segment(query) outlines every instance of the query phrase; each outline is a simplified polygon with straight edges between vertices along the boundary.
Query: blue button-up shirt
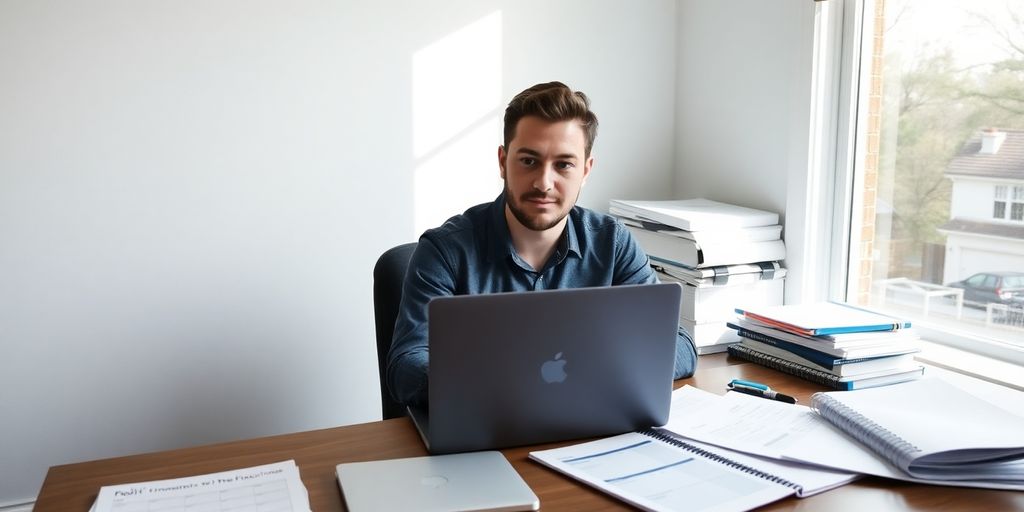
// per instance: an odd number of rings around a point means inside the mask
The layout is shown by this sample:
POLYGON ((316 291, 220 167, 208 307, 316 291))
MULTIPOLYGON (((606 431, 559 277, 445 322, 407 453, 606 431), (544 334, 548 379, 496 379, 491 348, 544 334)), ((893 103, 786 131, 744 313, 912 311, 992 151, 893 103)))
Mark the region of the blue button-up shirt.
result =
MULTIPOLYGON (((409 264, 388 361, 388 381, 392 396, 400 403, 421 405, 427 403, 428 341, 427 303, 433 298, 440 296, 632 284, 656 283, 657 279, 646 255, 635 242, 626 228, 612 217, 577 206, 570 211, 564 233, 554 253, 539 271, 522 259, 514 249, 504 212, 505 202, 503 194, 493 202, 475 206, 422 235, 409 264)), ((675 358, 675 379, 692 375, 696 365, 695 349, 689 334, 680 327, 675 358)))

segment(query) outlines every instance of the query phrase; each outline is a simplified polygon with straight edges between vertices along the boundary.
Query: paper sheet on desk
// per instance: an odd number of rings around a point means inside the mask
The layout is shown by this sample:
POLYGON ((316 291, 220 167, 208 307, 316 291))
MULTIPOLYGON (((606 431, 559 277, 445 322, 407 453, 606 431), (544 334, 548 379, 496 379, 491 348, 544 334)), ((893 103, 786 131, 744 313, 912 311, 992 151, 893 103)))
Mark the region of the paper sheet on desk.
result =
POLYGON ((134 483, 102 487, 89 512, 131 512, 153 510, 178 510, 192 512, 213 512, 245 510, 255 510, 270 512, 308 512, 310 508, 307 491, 302 483, 298 468, 292 459, 288 461, 222 472, 174 479, 134 483))
POLYGON ((688 386, 674 390, 669 420, 663 428, 679 435, 728 449, 775 459, 792 460, 852 472, 906 479, 905 475, 835 428, 807 407, 768 400, 739 393, 731 393, 721 396, 688 386))

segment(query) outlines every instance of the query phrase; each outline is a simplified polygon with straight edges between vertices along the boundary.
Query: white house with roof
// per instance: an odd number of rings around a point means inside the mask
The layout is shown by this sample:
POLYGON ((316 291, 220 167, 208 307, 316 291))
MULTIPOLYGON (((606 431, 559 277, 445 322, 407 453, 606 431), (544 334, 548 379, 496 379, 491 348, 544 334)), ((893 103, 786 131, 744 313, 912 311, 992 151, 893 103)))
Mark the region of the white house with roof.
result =
POLYGON ((986 129, 976 135, 966 143, 951 161, 945 173, 952 182, 950 220, 939 228, 939 232, 947 236, 944 283, 960 280, 979 272, 992 271, 1024 271, 1024 130, 1008 130, 986 129))

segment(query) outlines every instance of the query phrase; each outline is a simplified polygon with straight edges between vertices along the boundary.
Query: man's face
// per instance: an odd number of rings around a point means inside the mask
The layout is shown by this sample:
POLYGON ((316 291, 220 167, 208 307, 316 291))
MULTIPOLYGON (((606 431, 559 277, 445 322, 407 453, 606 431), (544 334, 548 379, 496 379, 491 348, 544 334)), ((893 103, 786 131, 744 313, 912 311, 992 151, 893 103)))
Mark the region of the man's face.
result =
POLYGON ((515 134, 507 148, 499 147, 499 164, 505 185, 505 196, 507 206, 517 221, 529 230, 542 231, 558 227, 575 204, 592 166, 594 159, 585 157, 585 133, 578 120, 551 122, 533 116, 528 116, 519 120, 515 134))

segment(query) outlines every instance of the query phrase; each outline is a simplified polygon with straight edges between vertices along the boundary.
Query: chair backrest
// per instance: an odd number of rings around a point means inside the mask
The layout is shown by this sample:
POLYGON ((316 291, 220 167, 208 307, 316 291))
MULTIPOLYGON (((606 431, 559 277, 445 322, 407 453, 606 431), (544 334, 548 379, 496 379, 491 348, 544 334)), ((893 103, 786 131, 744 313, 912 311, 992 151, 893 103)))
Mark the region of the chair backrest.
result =
POLYGON ((400 417, 406 414, 405 408, 392 399, 387 384, 387 360, 392 341, 394 328, 402 295, 402 289, 409 261, 417 244, 413 242, 394 247, 384 252, 376 262, 373 273, 373 292, 378 364, 383 419, 400 417))

